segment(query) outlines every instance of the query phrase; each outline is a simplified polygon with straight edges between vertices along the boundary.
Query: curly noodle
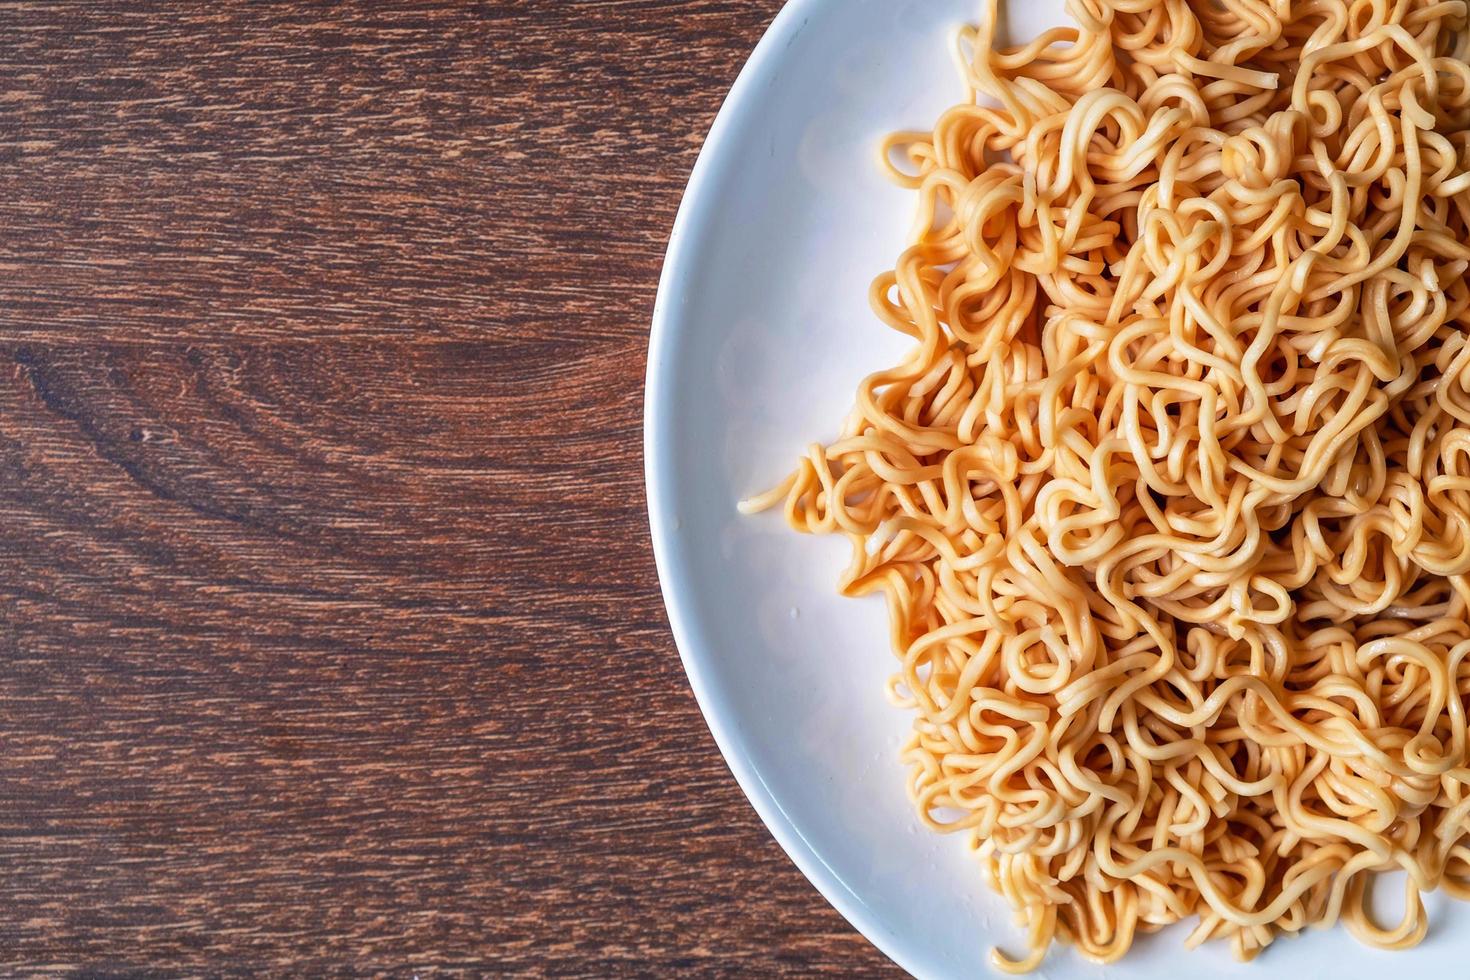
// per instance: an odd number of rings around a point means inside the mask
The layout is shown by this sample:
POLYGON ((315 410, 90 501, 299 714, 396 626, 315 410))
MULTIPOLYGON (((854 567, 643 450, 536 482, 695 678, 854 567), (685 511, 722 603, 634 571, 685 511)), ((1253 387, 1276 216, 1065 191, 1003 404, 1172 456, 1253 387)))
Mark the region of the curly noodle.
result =
POLYGON ((883 146, 884 167, 920 200, 911 245, 871 289, 876 315, 916 343, 901 363, 867 377, 837 441, 813 448, 781 486, 741 505, 747 512, 780 505, 798 531, 847 534, 854 547, 841 592, 886 594, 899 667, 889 693, 917 715, 906 753, 913 799, 931 829, 969 833, 990 879, 1028 928, 1029 955, 994 962, 1018 973, 1036 967, 1055 937, 1104 962, 1124 956, 1137 933, 1195 917, 1190 945, 1221 937, 1246 960, 1283 934, 1341 919, 1361 941, 1392 948, 1414 945, 1428 928, 1420 892, 1437 888, 1470 899, 1470 620, 1470 76, 1464 0, 1069 0, 1076 27, 1055 29, 1018 48, 996 50, 994 0, 982 25, 960 31, 954 47, 969 91, 928 133, 897 133, 883 146), (1402 923, 1376 925, 1365 906, 1374 874, 1406 870, 1409 896, 1402 923))

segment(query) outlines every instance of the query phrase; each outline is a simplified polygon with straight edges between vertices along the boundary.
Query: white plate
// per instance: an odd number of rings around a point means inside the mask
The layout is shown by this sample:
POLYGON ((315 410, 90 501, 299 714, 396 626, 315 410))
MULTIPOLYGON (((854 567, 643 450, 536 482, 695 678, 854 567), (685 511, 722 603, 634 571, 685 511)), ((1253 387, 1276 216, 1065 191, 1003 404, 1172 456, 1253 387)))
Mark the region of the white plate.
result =
MULTIPOLYGON (((894 362, 906 344, 869 314, 868 282, 899 255, 911 215, 913 196, 884 182, 874 166, 874 144, 888 130, 928 127, 961 93, 945 40, 950 29, 979 15, 979 0, 791 0, 742 71, 708 138, 675 224, 654 315, 647 386, 645 445, 651 528, 670 621, 691 682, 717 743, 757 812, 800 869, 851 923, 906 970, 925 978, 986 976, 993 943, 1022 954, 1021 936, 1002 900, 988 891, 961 838, 939 838, 921 829, 904 792, 905 772, 896 755, 910 718, 887 703, 882 690, 892 667, 882 600, 842 600, 833 589, 848 552, 842 539, 796 536, 777 513, 741 518, 735 502, 780 480, 809 442, 833 437, 863 375, 894 362)), ((1453 939, 1470 920, 1464 907, 1435 895, 1425 899, 1435 924, 1421 948, 1396 954, 1362 948, 1341 928, 1278 942, 1252 965, 1236 964, 1220 944, 1186 954, 1182 926, 1140 940, 1122 964, 1098 968, 1058 945, 1035 976, 1047 978, 1255 977, 1470 976, 1470 943, 1453 939)), ((1060 0, 1039 0, 1008 11, 1012 36, 1029 36, 1064 21, 1060 0)))

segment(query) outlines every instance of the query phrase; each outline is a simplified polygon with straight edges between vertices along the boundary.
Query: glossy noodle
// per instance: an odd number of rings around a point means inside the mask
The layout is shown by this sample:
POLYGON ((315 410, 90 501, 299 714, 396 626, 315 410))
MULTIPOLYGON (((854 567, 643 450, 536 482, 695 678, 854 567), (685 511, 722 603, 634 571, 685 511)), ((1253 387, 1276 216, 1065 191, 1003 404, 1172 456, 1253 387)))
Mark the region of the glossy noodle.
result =
POLYGON ((905 755, 918 814, 933 830, 968 833, 986 874, 1026 926, 1029 950, 996 963, 1017 973, 1035 968, 1056 938, 1101 961, 1121 958, 1139 933, 1188 919, 1190 945, 1218 938, 1249 959, 1281 935, 1340 921, 1364 943, 1406 948, 1425 936, 1424 890, 1470 899, 1470 459, 1470 85, 1464 0, 1191 0, 1070 0, 1074 23, 1014 49, 995 45, 996 9, 954 42, 969 92, 930 132, 896 134, 883 149, 884 167, 919 198, 911 244, 872 286, 872 307, 886 325, 914 338, 906 358, 864 380, 836 441, 813 447, 779 488, 741 504, 748 511, 781 505, 796 530, 847 535, 853 545, 841 592, 886 595, 898 667, 889 691, 916 719, 905 755), (1367 907, 1371 881, 1383 871, 1408 872, 1403 921, 1376 922, 1367 907))

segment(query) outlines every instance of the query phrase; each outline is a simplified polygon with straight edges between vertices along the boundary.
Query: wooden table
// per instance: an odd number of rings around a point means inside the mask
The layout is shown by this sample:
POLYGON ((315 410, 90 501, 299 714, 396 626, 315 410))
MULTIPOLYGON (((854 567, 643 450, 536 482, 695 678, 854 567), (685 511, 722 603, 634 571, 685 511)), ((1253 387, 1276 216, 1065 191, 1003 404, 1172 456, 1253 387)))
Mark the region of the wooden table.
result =
POLYGON ((649 549, 641 471, 641 404, 647 327, 666 238, 688 171, 720 101, 779 0, 258 3, 54 1, 0 4, 0 865, 0 973, 319 973, 746 974, 892 975, 893 969, 830 909, 771 841, 729 775, 702 723, 667 630, 649 549))

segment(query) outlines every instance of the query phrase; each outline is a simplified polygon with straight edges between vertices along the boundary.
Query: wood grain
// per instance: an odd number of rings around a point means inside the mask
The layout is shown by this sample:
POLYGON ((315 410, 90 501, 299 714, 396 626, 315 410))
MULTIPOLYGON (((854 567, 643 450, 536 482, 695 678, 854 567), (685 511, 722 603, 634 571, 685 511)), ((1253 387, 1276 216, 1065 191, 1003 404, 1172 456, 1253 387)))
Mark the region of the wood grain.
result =
POLYGON ((778 0, 258 3, 54 2, 0 3, 0 771, 0 974, 397 975, 892 975, 894 969, 840 920, 770 841, 718 757, 682 675, 659 601, 644 513, 640 452, 642 373, 657 272, 683 184, 715 110, 778 0))

